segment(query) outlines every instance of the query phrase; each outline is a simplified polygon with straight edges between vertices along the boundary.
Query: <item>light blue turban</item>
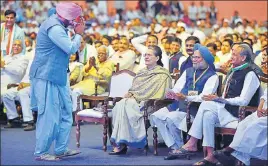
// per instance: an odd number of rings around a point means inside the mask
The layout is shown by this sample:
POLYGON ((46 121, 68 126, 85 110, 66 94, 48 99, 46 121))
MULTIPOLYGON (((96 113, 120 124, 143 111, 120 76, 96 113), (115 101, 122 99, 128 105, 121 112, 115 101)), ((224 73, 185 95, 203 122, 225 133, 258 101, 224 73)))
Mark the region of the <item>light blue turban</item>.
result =
POLYGON ((203 58, 212 69, 215 70, 215 68, 214 63, 215 59, 214 57, 208 49, 207 47, 203 46, 198 43, 194 45, 194 51, 197 51, 198 50, 203 58))

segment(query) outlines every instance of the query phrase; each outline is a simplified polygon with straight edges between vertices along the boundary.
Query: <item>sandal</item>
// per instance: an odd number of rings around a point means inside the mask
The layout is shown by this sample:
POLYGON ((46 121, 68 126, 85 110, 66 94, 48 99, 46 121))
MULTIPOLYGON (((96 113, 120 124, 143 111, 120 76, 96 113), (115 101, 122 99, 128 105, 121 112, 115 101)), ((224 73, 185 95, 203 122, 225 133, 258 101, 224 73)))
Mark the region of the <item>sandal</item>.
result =
POLYGON ((49 154, 43 154, 43 155, 36 157, 35 160, 42 161, 60 161, 60 158, 56 156, 49 154))
POLYGON ((205 159, 204 159, 200 161, 195 163, 194 165, 198 165, 209 166, 216 166, 217 164, 218 163, 213 163, 205 159))
POLYGON ((63 157, 73 156, 81 153, 80 151, 76 150, 67 150, 67 151, 60 155, 56 155, 56 157, 60 158, 63 157))
POLYGON ((196 153, 198 151, 190 151, 183 148, 181 148, 180 147, 179 152, 175 152, 175 150, 169 152, 169 155, 179 156, 192 155, 196 153))

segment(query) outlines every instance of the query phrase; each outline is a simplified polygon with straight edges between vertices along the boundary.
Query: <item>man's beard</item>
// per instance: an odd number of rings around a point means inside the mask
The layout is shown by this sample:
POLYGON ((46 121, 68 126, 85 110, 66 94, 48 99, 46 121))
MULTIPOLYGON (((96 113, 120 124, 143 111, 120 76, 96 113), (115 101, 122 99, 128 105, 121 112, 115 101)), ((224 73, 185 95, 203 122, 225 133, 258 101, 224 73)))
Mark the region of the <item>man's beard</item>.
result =
POLYGON ((208 67, 208 63, 207 65, 206 61, 203 60, 203 61, 197 64, 193 64, 193 68, 197 70, 198 69, 206 69, 208 67))

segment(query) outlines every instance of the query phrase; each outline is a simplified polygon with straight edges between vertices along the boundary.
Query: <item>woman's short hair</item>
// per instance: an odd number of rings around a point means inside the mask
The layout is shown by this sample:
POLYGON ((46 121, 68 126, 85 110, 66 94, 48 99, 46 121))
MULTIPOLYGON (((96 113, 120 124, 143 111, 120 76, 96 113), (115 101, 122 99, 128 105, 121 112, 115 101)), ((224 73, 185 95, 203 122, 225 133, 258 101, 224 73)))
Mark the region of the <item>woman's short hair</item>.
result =
POLYGON ((149 46, 148 49, 152 49, 154 53, 155 56, 160 58, 158 60, 157 62, 157 65, 159 65, 163 67, 163 64, 161 60, 162 58, 162 51, 160 47, 159 46, 151 45, 153 46, 149 46))
POLYGON ((214 51, 215 50, 216 52, 217 48, 217 45, 214 43, 209 43, 205 46, 208 47, 212 47, 214 51))

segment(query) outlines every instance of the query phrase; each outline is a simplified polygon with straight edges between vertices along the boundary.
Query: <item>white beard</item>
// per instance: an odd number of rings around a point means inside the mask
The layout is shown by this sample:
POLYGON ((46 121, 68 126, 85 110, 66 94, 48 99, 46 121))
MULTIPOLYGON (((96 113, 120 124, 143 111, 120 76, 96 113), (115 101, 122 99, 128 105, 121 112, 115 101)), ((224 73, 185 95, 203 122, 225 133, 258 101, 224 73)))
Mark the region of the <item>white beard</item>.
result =
POLYGON ((193 64, 193 68, 196 69, 206 69, 208 66, 207 62, 204 60, 203 61, 197 64, 193 64))

